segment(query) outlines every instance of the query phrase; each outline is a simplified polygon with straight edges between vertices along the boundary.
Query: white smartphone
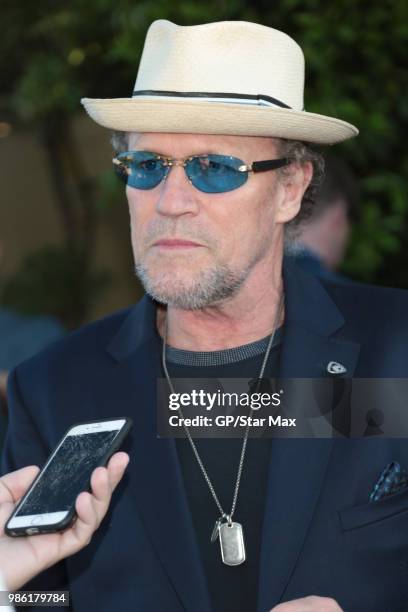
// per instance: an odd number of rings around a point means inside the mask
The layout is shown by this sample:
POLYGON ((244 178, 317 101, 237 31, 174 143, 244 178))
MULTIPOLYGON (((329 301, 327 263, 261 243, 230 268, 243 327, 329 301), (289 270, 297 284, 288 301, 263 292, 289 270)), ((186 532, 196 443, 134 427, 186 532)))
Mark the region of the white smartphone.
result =
POLYGON ((80 492, 90 490, 90 481, 92 473, 96 467, 106 465, 110 457, 119 447, 132 426, 131 418, 123 418, 89 422, 72 426, 65 434, 48 459, 46 463, 29 489, 17 505, 5 526, 5 533, 11 536, 32 535, 60 531, 69 528, 76 518, 75 501, 80 492))

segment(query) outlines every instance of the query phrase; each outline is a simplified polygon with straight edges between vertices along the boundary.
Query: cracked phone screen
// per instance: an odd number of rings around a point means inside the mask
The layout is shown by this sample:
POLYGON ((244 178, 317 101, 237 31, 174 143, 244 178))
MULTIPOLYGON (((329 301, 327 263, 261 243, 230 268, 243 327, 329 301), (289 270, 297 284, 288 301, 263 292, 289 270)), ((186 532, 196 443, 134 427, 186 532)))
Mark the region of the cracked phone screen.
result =
POLYGON ((118 430, 112 430, 87 434, 67 436, 38 481, 15 516, 24 516, 69 510, 74 504, 77 496, 83 491, 89 490, 90 477, 92 473, 108 450, 113 440, 118 434, 118 430))

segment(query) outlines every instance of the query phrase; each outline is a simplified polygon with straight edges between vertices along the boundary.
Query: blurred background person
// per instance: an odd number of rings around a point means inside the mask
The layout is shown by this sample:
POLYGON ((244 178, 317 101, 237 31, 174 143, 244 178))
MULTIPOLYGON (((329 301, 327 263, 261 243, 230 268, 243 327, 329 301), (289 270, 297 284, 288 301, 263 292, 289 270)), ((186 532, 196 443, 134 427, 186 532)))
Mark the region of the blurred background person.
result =
POLYGON ((352 223, 356 219, 359 203, 359 189, 357 180, 349 166, 338 157, 325 155, 325 171, 323 180, 318 192, 316 203, 310 216, 299 225, 296 243, 289 248, 289 252, 304 269, 314 274, 330 277, 339 269, 345 257, 350 238, 352 223))
POLYGON ((1 304, 1 265, 3 257, 3 247, 0 239, 0 450, 7 426, 7 411, 6 398, 7 376, 9 371, 19 363, 35 354, 47 345, 65 335, 65 329, 56 318, 48 316, 31 316, 23 315, 1 304))

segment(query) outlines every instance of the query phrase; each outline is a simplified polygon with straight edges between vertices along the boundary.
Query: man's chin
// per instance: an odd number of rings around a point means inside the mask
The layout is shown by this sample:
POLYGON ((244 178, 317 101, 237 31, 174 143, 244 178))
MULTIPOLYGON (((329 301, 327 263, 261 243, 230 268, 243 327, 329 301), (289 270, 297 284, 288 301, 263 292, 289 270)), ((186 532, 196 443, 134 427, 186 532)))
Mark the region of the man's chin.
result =
POLYGON ((147 294, 157 301, 177 308, 193 310, 210 306, 231 297, 239 290, 246 278, 245 274, 235 274, 225 266, 221 266, 198 270, 183 266, 183 270, 179 271, 176 266, 160 270, 156 275, 153 267, 146 267, 142 265, 136 265, 136 273, 147 294))
POLYGON ((197 297, 193 286, 183 286, 182 290, 180 287, 176 288, 170 288, 167 286, 148 283, 142 283, 147 294, 160 303, 175 307, 188 309, 193 308, 202 307, 202 298, 197 297))

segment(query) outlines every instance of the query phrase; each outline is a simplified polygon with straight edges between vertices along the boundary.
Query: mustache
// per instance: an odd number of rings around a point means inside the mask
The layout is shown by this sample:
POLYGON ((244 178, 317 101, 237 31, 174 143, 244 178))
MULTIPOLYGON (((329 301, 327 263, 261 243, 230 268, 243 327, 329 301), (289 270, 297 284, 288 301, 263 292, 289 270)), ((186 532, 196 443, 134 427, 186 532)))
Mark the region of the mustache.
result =
POLYGON ((148 245, 152 244, 162 238, 174 238, 196 242, 210 246, 214 244, 214 237, 207 231, 202 228, 197 228, 189 227, 185 224, 180 224, 179 222, 170 224, 168 220, 162 219, 164 220, 156 220, 147 228, 143 238, 143 242, 148 245))

